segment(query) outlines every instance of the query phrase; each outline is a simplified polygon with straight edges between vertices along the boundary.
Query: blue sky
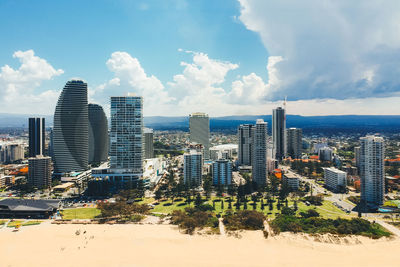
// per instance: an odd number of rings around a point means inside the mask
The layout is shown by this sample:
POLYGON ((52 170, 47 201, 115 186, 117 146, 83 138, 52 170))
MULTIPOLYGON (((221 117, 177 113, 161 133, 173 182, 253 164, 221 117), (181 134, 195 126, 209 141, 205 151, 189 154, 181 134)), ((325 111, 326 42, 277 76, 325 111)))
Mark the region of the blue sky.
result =
MULTIPOLYGON (((12 54, 17 50, 33 49, 38 56, 45 59, 55 67, 64 69, 64 75, 44 84, 41 90, 47 90, 51 86, 62 86, 69 77, 82 77, 92 85, 104 82, 112 76, 104 64, 113 51, 124 51, 139 59, 144 69, 164 82, 170 81, 174 74, 181 72, 182 68, 179 63, 191 56, 178 52, 179 48, 207 53, 211 57, 240 64, 242 72, 255 72, 261 76, 266 76, 267 72, 265 67, 268 55, 257 33, 249 31, 236 18, 240 13, 240 6, 238 2, 230 0, 208 1, 190 1, 190 5, 184 1, 174 0, 132 1, 123 0, 73 1, 7 1, 0 1, 0 30, 7 40, 0 43, 0 62, 17 67, 18 62, 12 59, 12 54)), ((234 77, 236 73, 232 72, 228 78, 234 77)))
POLYGON ((0 0, 0 32, 3 37, 0 42, 0 112, 19 113, 52 114, 60 91, 67 80, 78 76, 88 82, 90 101, 101 104, 108 111, 109 96, 133 92, 145 98, 145 116, 156 115, 178 116, 197 111, 207 112, 212 116, 249 114, 271 114, 271 109, 282 104, 283 97, 288 96, 288 113, 304 115, 355 114, 400 114, 397 104, 400 100, 400 25, 400 1, 387 0, 384 5, 378 0, 326 0, 280 0, 140 0, 56 1, 0 0))

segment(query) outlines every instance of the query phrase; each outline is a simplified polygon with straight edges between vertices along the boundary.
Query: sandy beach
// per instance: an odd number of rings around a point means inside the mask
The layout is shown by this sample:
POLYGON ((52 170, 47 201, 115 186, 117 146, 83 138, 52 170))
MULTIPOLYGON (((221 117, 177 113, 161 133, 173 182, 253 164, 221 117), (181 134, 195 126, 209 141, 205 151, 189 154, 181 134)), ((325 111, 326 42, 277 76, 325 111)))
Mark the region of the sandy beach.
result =
POLYGON ((0 265, 5 267, 24 266, 83 266, 87 267, 114 266, 252 266, 373 266, 399 266, 398 250, 400 246, 400 239, 388 240, 384 239, 374 240, 362 237, 350 238, 352 245, 344 244, 340 245, 317 242, 310 239, 306 239, 300 235, 285 234, 265 239, 260 231, 246 232, 241 232, 241 238, 214 235, 210 236, 198 235, 191 236, 180 233, 176 227, 167 225, 56 225, 45 222, 40 225, 23 227, 19 232, 14 232, 9 228, 0 229, 0 265), (81 234, 76 235, 77 229, 81 234))

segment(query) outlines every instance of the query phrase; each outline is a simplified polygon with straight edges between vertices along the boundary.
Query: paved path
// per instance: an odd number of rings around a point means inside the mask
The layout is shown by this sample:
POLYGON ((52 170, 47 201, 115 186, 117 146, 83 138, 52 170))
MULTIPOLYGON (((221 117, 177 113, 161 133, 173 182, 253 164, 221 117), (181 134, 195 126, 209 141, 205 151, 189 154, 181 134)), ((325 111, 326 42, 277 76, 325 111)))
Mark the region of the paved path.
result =
POLYGON ((225 233, 225 227, 223 223, 223 218, 219 218, 219 227, 220 235, 223 235, 224 237, 225 233))

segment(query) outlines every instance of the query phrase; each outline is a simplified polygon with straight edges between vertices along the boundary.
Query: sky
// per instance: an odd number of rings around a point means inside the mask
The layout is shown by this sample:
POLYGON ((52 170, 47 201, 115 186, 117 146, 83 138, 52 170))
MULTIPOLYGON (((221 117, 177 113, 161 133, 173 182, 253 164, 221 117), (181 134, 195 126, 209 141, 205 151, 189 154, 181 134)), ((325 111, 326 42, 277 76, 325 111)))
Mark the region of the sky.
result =
POLYGON ((185 116, 193 112, 207 112, 210 116, 271 114, 272 109, 281 106, 287 96, 287 113, 307 116, 353 114, 400 115, 400 5, 399 0, 279 0, 99 0, 39 1, 23 0, 0 0, 0 113, 10 113, 52 115, 61 90, 68 80, 79 78, 88 82, 90 102, 102 105, 108 115, 110 96, 125 95, 130 91, 144 97, 144 116, 185 116))

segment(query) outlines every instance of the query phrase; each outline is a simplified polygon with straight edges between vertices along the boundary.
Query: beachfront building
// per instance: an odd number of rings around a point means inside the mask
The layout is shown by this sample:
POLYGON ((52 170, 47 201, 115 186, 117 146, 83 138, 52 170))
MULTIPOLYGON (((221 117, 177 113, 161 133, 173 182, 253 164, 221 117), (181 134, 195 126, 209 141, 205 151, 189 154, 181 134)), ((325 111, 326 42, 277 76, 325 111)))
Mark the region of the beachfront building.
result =
POLYGON ((59 97, 54 114, 53 141, 54 173, 66 173, 74 171, 83 171, 88 169, 89 149, 89 136, 88 132, 89 130, 88 107, 87 84, 81 80, 71 80, 66 83, 59 97))
POLYGON ((213 184, 216 185, 221 185, 226 186, 231 184, 232 180, 232 164, 229 160, 225 159, 219 159, 212 163, 212 170, 213 184))
POLYGON ((44 155, 45 145, 45 118, 29 118, 29 154, 28 152, 29 157, 34 157, 37 155, 44 155))
POLYGON ((375 209, 384 203, 385 182, 384 161, 384 140, 382 137, 374 136, 368 136, 360 138, 361 145, 360 150, 360 166, 361 188, 361 203, 364 208, 375 209))
POLYGON ((330 190, 334 192, 344 192, 346 188, 347 182, 347 173, 345 172, 332 167, 333 168, 324 168, 324 174, 325 186, 330 190))
POLYGON ((257 185, 261 186, 266 184, 267 174, 267 123, 262 120, 263 119, 258 119, 256 123, 254 131, 253 144, 252 176, 253 181, 257 183, 257 185))
POLYGON ((202 144, 204 149, 203 152, 203 158, 205 159, 209 159, 209 150, 210 146, 209 142, 210 136, 210 131, 209 118, 208 114, 197 112, 189 115, 189 123, 190 139, 190 143, 193 143, 202 144))
POLYGON ((89 164, 99 164, 103 162, 107 161, 108 155, 108 146, 109 142, 108 137, 108 122, 107 118, 103 109, 100 105, 94 104, 89 104, 88 107, 89 129, 89 164))
POLYGON ((203 158, 202 153, 195 150, 191 150, 189 153, 185 153, 184 156, 184 183, 192 187, 201 185, 202 181, 202 177, 203 171, 202 173, 203 165, 203 158))
POLYGON ((28 180, 27 180, 29 185, 38 188, 50 188, 51 186, 52 179, 51 174, 51 158, 46 156, 38 155, 35 157, 29 158, 28 161, 28 180))
POLYGON ((22 218, 31 219, 35 218, 42 219, 47 219, 56 213, 61 204, 60 200, 52 200, 36 199, 8 198, 6 199, 0 200, 0 218, 22 218))

